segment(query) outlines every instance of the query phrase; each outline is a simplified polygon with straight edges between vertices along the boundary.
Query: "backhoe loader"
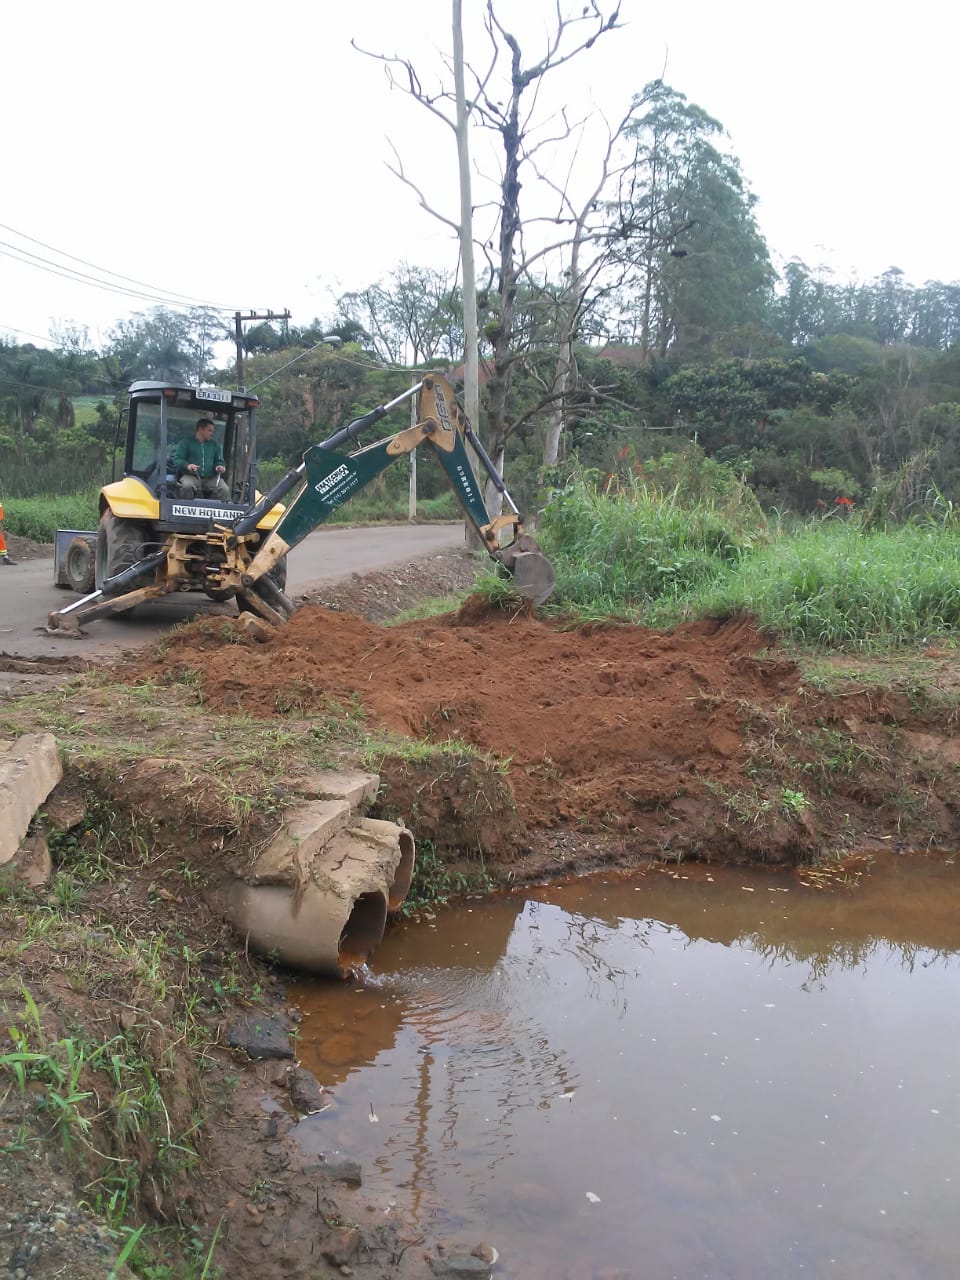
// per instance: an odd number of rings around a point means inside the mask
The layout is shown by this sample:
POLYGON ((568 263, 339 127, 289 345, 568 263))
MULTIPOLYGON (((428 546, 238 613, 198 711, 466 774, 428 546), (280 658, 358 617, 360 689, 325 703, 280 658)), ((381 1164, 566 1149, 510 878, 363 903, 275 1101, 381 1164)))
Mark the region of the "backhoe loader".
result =
MULTIPOLYGON (((284 592, 287 553, 386 468, 425 442, 435 454, 465 514, 491 556, 510 574, 519 593, 537 605, 548 598, 556 586, 552 567, 524 526, 524 519, 458 403, 448 380, 432 373, 394 399, 358 417, 322 443, 315 445, 269 492, 244 506, 176 497, 175 478, 167 474, 165 455, 159 464, 150 459, 147 475, 136 475, 129 432, 123 495, 108 485, 101 497, 101 525, 97 542, 95 590, 48 617, 49 630, 77 633, 85 622, 123 612, 177 590, 199 587, 215 600, 237 599, 239 607, 274 625, 281 625, 296 607, 284 592), (414 395, 418 396, 416 424, 348 454, 340 449, 414 395), (467 450, 468 443, 504 501, 506 513, 490 517, 467 450), (150 519, 141 512, 136 536, 128 531, 130 494, 142 505, 151 502, 150 519), (285 509, 281 503, 293 491, 295 495, 285 509)), ((220 391, 228 422, 235 411, 254 422, 255 397, 220 391)), ((199 388, 177 392, 193 408, 210 403, 199 388)), ((243 485, 252 497, 253 478, 233 468, 233 494, 243 485)), ((176 399, 161 388, 158 428, 166 421, 164 398, 176 399)))

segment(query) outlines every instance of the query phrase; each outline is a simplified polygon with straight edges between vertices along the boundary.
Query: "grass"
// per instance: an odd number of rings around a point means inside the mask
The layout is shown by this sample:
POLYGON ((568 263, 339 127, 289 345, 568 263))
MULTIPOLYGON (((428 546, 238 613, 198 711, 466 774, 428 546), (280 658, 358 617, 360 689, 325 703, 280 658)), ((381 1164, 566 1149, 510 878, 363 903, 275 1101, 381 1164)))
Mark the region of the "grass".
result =
POLYGON ((696 588, 714 582, 727 564, 736 563, 750 546, 750 533, 709 501, 687 507, 676 493, 665 495, 658 490, 638 483, 615 493, 598 490, 582 477, 556 496, 545 510, 537 536, 546 555, 552 559, 557 576, 556 602, 597 614, 622 615, 654 601, 676 600, 696 588))
POLYGON ((99 519, 97 496, 99 489, 91 488, 80 493, 61 495, 47 495, 6 499, 4 503, 4 525, 6 533, 40 542, 53 542, 55 529, 96 530, 99 519))
POLYGON ((412 916, 422 909, 445 904, 452 899, 473 894, 485 894, 492 891, 494 883, 484 867, 467 870, 452 868, 446 864, 429 842, 421 841, 418 845, 413 878, 408 895, 399 911, 399 915, 404 918, 412 916))
POLYGON ((423 620, 455 611, 463 602, 463 594, 452 594, 443 596, 431 597, 420 601, 414 606, 397 614, 382 625, 390 627, 407 622, 423 620))
MULTIPOLYGON (((43 493, 27 497, 5 497, 4 502, 4 526, 6 533, 44 543, 53 542, 55 529, 96 530, 99 521, 98 500, 99 486, 92 486, 76 494, 43 493)), ((408 502, 380 496, 362 496, 350 501, 336 518, 326 521, 328 525, 352 525, 368 523, 405 523, 408 519, 408 502)), ((460 514, 452 494, 436 498, 422 500, 418 503, 417 519, 422 522, 456 520, 460 514)), ((282 469, 276 478, 285 473, 282 469)))
POLYGON ((897 645, 915 644, 955 629, 960 622, 960 535, 952 529, 909 525, 891 531, 865 532, 853 523, 830 522, 809 526, 756 550, 733 568, 725 568, 712 583, 688 595, 684 603, 688 614, 752 612, 761 624, 791 641, 824 648, 881 651, 897 645))
POLYGON ((554 563, 558 586, 549 608, 588 617, 619 616, 661 627, 704 616, 754 615, 761 627, 779 635, 784 642, 813 648, 880 653, 952 633, 960 624, 960 533, 951 522, 919 521, 888 529, 866 530, 855 520, 820 520, 790 528, 765 526, 748 500, 741 509, 702 499, 690 501, 639 482, 617 492, 600 491, 581 477, 548 504, 540 533, 543 547, 554 563))

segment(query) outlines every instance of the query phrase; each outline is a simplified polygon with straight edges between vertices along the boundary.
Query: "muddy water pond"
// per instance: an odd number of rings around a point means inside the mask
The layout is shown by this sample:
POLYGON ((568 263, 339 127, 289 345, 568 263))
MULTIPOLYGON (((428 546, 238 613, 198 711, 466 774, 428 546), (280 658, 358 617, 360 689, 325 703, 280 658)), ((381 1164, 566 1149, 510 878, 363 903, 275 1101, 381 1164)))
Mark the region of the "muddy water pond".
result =
POLYGON ((298 983, 291 994, 304 1015, 299 1056, 330 1090, 328 1108, 300 1122, 299 1133, 310 1152, 359 1158, 364 1168, 363 1200, 430 1240, 496 1246, 503 1280, 627 1278, 944 1277, 960 1272, 960 864, 890 857, 879 860, 857 885, 804 886, 799 876, 698 869, 585 879, 438 911, 390 931, 364 984, 298 983))

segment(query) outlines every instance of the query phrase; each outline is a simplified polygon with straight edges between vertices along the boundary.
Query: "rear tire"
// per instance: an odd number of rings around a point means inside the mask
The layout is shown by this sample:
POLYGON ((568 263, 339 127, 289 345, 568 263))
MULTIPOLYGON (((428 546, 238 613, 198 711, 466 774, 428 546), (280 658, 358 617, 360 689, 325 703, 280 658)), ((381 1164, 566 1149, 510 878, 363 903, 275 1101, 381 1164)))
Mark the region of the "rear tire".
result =
MULTIPOLYGON (((95 584, 98 589, 102 589, 105 580, 130 567, 142 557, 142 548, 146 539, 145 527, 138 521, 120 519, 107 509, 102 515, 98 531, 95 559, 95 584)), ((123 594, 122 590, 111 594, 123 594)))
POLYGON ((76 536, 68 545, 65 553, 63 571, 70 589, 82 596, 94 591, 95 575, 94 550, 88 539, 76 536))
POLYGON ((225 603, 237 596, 234 588, 226 588, 204 587, 205 594, 213 601, 217 603, 225 603))

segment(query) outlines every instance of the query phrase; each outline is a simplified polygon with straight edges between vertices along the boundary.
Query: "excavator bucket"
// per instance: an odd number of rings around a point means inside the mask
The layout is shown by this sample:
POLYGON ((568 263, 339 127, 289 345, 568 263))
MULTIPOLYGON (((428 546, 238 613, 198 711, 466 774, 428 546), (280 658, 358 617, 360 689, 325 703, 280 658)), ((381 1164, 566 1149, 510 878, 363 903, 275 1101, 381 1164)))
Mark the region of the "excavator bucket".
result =
POLYGON ((556 586, 555 574, 551 563, 542 553, 538 552, 522 552, 517 555, 513 572, 514 584, 519 593, 536 605, 540 605, 552 595, 556 586))
POLYGON ((555 574, 551 563, 530 535, 520 532, 512 544, 502 550, 497 557, 502 565, 512 574, 514 585, 519 593, 535 605, 540 605, 552 595, 556 586, 555 574))

